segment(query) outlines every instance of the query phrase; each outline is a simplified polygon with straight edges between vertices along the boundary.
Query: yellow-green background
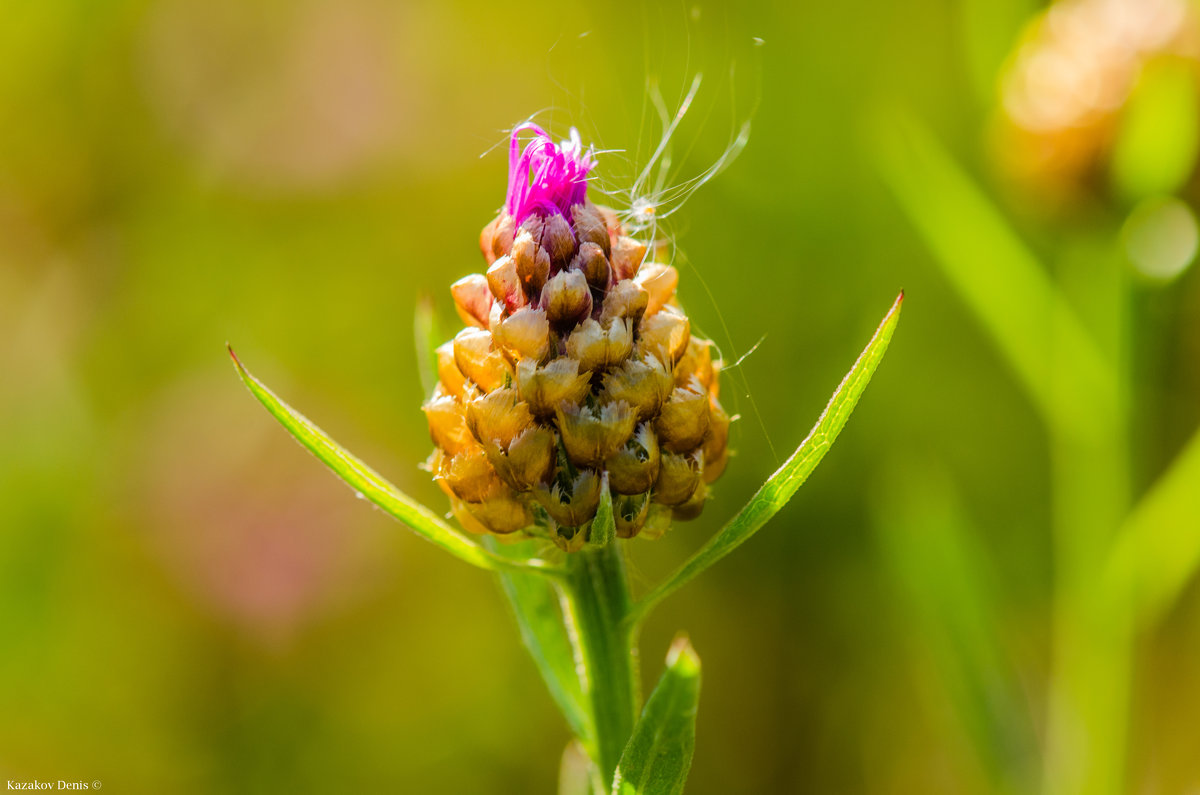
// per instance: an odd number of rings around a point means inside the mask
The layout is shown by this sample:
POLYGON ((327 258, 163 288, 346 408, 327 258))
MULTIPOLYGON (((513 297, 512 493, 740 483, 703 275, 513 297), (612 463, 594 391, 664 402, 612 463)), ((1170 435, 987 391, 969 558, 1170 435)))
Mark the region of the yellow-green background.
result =
MULTIPOLYGON (((833 452, 789 507, 753 541, 661 608, 641 644, 649 684, 676 629, 687 629, 705 665, 691 793, 987 791, 929 627, 906 597, 884 543, 895 485, 955 491, 998 607, 984 634, 997 639, 1019 695, 1016 722, 1038 737, 1045 712, 1052 574, 1048 445, 1034 410, 877 175, 870 152, 885 107, 911 107, 988 183, 984 141, 998 67, 1035 4, 1000 0, 811 3, 665 4, 178 0, 3 0, 0 9, 0 779, 98 781, 111 793, 291 792, 552 793, 567 732, 521 646, 491 577, 455 562, 358 501, 281 431, 240 385, 223 350, 226 341, 279 393, 411 493, 440 508, 445 498, 416 466, 429 451, 411 329, 418 297, 433 295, 450 334, 449 282, 482 267, 476 236, 504 199, 504 129, 533 114, 561 135, 573 124, 602 149, 598 170, 608 188, 625 187, 660 139, 648 89, 656 78, 672 110, 695 73, 705 81, 675 147, 677 182, 704 170, 746 118, 754 124, 746 151, 666 223, 685 254, 679 293, 695 324, 733 360, 762 343, 723 383, 737 453, 703 517, 656 542, 629 543, 635 585, 644 586, 708 537, 801 439, 898 290, 908 291, 903 320, 886 361, 833 452)), ((1133 477, 1142 490, 1179 450, 1200 417, 1200 281, 1193 270, 1170 285, 1135 287, 1133 477)), ((1138 637, 1130 745, 1135 791, 1173 793, 1200 786, 1200 596, 1189 589, 1159 627, 1138 637)), ((1080 226, 1116 247, 1116 225, 1105 217, 1041 225, 1035 241, 1049 251, 1080 226)))

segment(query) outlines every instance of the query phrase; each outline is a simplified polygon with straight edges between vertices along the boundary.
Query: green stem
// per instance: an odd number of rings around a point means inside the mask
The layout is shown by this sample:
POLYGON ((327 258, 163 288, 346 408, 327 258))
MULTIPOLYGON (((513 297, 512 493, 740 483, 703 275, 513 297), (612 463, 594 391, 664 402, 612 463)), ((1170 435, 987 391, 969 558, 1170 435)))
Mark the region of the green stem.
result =
POLYGON ((633 635, 626 621, 631 605, 627 576, 620 544, 615 542, 593 549, 586 549, 569 555, 567 559, 568 574, 564 585, 585 695, 590 704, 595 732, 596 764, 605 783, 611 782, 622 752, 632 732, 640 700, 637 653, 633 635))

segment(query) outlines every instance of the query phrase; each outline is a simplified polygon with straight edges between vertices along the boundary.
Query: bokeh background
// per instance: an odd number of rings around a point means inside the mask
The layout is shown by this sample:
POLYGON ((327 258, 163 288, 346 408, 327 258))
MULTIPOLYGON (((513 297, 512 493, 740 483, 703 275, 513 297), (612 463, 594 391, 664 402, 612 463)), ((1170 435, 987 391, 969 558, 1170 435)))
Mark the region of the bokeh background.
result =
MULTIPOLYGON (((690 793, 1035 792, 1045 764, 1061 574, 1053 434, 989 325, 946 268, 956 251, 998 251, 968 211, 908 167, 903 131, 918 123, 1005 222, 1117 362, 1127 419, 1115 449, 1131 505, 1169 468, 1200 422, 1200 278, 1195 274, 1196 22, 1187 2, 1062 1, 1049 18, 1033 0, 925 0, 825 3, 501 3, 362 0, 2 0, 0 34, 0 779, 94 781, 117 793, 302 792, 552 793, 567 732, 528 659, 495 583, 407 533, 351 494, 285 434, 239 384, 223 348, 227 341, 277 391, 410 493, 437 507, 445 498, 417 467, 429 450, 413 341, 414 307, 427 294, 451 327, 450 281, 482 267, 476 237, 503 201, 505 129, 531 116, 563 135, 572 124, 600 149, 601 185, 619 205, 661 137, 656 94, 673 114, 697 73, 704 82, 674 140, 671 184, 682 184, 715 163, 747 120, 753 128, 746 150, 663 223, 680 248, 681 301, 731 363, 722 397, 735 413, 734 458, 704 516, 656 542, 630 543, 635 584, 644 588, 707 538, 800 441, 899 289, 909 296, 893 347, 838 444, 791 505, 749 544, 658 610, 643 637, 644 676, 653 681, 673 632, 687 629, 706 667, 690 793), (935 224, 918 225, 924 189, 943 211, 935 224), (958 232, 959 248, 938 248, 938 230, 958 232)), ((1127 767, 1110 792, 1200 792, 1200 599, 1186 566, 1169 604, 1128 638, 1129 713, 1115 718, 1127 767)), ((1170 541, 1200 535, 1200 514, 1168 510, 1170 541)))

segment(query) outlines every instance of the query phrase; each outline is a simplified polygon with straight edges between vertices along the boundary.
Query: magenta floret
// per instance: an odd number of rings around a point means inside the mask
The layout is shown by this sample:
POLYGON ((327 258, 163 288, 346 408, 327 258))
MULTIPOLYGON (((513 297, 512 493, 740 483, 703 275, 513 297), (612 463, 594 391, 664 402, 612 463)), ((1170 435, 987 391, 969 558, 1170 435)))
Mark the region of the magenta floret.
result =
POLYGON ((532 123, 526 123, 514 128, 511 138, 509 162, 509 181, 506 200, 506 211, 518 225, 532 214, 548 215, 559 214, 571 220, 570 207, 585 202, 587 187, 587 174, 594 166, 591 150, 584 152, 578 132, 572 127, 570 140, 556 144, 543 129, 532 123), (521 150, 519 138, 524 131, 531 131, 535 136, 521 150))

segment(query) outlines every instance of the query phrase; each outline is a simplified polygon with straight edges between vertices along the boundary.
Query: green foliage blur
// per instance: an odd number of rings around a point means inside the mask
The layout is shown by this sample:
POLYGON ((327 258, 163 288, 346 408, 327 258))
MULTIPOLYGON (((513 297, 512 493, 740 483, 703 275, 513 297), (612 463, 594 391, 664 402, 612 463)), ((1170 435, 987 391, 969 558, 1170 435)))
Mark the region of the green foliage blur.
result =
MULTIPOLYGON (((562 136, 573 125, 600 150, 598 187, 614 206, 649 197, 676 247, 681 302, 731 366, 722 375, 736 453, 703 516, 654 542, 630 542, 633 587, 645 591, 720 526, 799 442, 899 289, 907 290, 905 317, 887 358, 831 454, 785 511, 746 546, 658 609, 641 642, 647 690, 677 629, 687 630, 705 668, 689 793, 962 793, 1068 791, 1046 767, 1048 725, 1065 603, 1103 626, 1131 605, 1088 600, 1111 567, 1102 553, 1200 424, 1200 281, 1195 266, 1196 81, 1186 58, 1150 68, 1102 148, 1109 159, 1065 191, 1015 179, 996 131, 1005 66, 1041 5, 1023 0, 796 3, 396 3, 385 0, 2 0, 0 32, 0 780, 94 782, 118 793, 290 792, 553 793, 568 732, 528 659, 494 578, 454 561, 358 500, 277 426, 240 384, 223 349, 226 342, 282 396, 409 493, 440 509, 445 497, 417 466, 430 452, 412 326, 417 302, 432 295, 447 338, 456 326, 447 285, 482 266, 477 234, 504 201, 506 129, 531 116, 562 136), (1045 418, 1108 416, 1088 397, 1071 403, 1019 359, 1055 339, 1020 319, 1046 308, 1006 270, 1010 253, 1055 292, 1117 372, 1113 400, 1127 419, 1082 456, 1045 418), (657 95, 671 116, 697 73, 703 86, 676 134, 667 190, 637 177, 662 138, 657 95), (745 121, 753 123, 746 151, 694 193, 674 190, 718 161, 745 121)), ((1163 499, 1150 507, 1160 552, 1130 552, 1156 608, 1125 637, 1077 653, 1065 691, 1124 680, 1129 700, 1098 718, 1126 760, 1110 790, 1179 793, 1200 787, 1194 736, 1200 729, 1200 593, 1189 583, 1200 509, 1163 499)), ((1196 454, 1174 491, 1200 494, 1196 454)))

